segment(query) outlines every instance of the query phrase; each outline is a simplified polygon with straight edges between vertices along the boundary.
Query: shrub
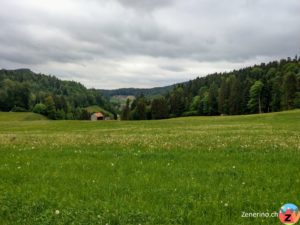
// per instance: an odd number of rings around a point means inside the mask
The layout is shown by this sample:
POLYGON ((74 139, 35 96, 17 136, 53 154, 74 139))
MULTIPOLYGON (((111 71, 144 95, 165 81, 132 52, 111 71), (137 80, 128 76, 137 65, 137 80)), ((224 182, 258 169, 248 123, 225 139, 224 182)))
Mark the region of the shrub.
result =
POLYGON ((15 106, 10 110, 13 112, 27 112, 28 110, 22 107, 15 106))
POLYGON ((33 112, 36 113, 45 115, 46 113, 46 107, 47 109, 46 105, 42 104, 43 103, 39 103, 35 105, 33 109, 33 112))
POLYGON ((189 111, 185 112, 181 115, 186 117, 189 116, 197 116, 198 114, 198 112, 196 111, 189 111))

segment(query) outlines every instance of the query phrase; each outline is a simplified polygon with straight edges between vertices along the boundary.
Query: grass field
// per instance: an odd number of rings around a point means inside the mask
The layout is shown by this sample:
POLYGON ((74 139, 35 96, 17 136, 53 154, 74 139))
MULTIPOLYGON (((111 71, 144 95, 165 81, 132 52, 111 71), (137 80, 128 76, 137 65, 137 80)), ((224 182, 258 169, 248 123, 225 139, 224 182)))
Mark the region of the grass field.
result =
POLYGON ((280 224, 279 218, 241 218, 242 212, 276 212, 284 203, 291 202, 300 205, 300 110, 286 112, 260 115, 217 117, 196 117, 182 118, 159 121, 134 121, 130 122, 112 121, 93 122, 89 121, 58 121, 40 120, 24 121, 15 113, 0 113, 0 224, 19 225, 74 224, 168 224, 231 225, 280 224))
POLYGON ((47 118, 46 117, 39 114, 31 113, 25 113, 21 112, 17 113, 12 112, 6 113, 8 112, 0 112, 0 122, 11 121, 25 121, 42 120, 47 120, 47 118))

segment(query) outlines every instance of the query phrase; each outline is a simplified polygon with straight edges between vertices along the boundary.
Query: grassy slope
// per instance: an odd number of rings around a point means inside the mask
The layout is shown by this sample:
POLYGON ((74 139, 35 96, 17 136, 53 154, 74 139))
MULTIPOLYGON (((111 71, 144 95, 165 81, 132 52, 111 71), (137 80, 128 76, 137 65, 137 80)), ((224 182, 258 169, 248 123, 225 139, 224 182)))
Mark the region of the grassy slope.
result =
POLYGON ((290 202, 300 205, 299 195, 300 189, 299 173, 300 157, 300 111, 294 111, 261 115, 222 117, 194 117, 173 119, 161 121, 140 121, 130 122, 108 121, 97 122, 83 121, 35 121, 9 122, 0 122, 0 224, 125 224, 244 224, 280 224, 277 218, 241 218, 242 211, 251 212, 277 212, 283 203, 290 202), (60 210, 59 214, 55 215, 55 210, 60 210))
POLYGON ((26 121, 43 120, 47 120, 47 118, 46 117, 39 114, 34 113, 22 112, 8 112, 10 113, 4 112, 0 112, 0 122, 7 121, 26 121))

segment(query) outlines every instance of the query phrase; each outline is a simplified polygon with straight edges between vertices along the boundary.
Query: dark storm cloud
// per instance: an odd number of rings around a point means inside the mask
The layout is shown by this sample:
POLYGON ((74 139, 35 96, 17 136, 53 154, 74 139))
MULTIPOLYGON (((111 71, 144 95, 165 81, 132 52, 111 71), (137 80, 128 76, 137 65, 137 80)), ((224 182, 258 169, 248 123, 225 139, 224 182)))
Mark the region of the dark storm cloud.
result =
MULTIPOLYGON (((202 75, 214 68, 222 68, 233 68, 238 63, 242 65, 261 60, 277 59, 282 57, 293 56, 300 52, 300 2, 296 0, 231 0, 227 1, 209 0, 116 0, 112 1, 96 0, 85 1, 81 0, 47 0, 43 1, 33 0, 2 0, 0 10, 0 67, 12 66, 19 67, 28 67, 45 72, 61 71, 64 77, 74 75, 74 79, 87 80, 93 79, 101 81, 101 85, 107 80, 110 86, 122 86, 119 81, 126 80, 125 86, 143 86, 155 81, 148 76, 152 76, 159 81, 189 79, 183 75, 187 71, 202 75), (157 78, 152 74, 161 74, 157 78), (204 62, 207 67, 203 67, 204 62)), ((84 82, 88 85, 93 82, 84 82)))

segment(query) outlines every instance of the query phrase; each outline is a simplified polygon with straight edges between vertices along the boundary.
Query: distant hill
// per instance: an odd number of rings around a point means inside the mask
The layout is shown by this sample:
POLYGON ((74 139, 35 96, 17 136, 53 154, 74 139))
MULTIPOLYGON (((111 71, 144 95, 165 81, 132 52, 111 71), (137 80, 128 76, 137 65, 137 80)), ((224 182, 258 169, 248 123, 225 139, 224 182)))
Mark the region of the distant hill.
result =
POLYGON ((28 121, 43 120, 47 120, 47 117, 44 116, 39 114, 28 112, 0 112, 0 121, 28 121))
POLYGON ((110 90, 101 89, 99 90, 103 95, 107 97, 118 96, 133 96, 137 97, 143 94, 146 97, 151 98, 160 96, 164 96, 166 94, 174 88, 175 84, 173 85, 166 86, 162 87, 146 88, 125 88, 110 90))
POLYGON ((123 119, 161 119, 171 117, 202 115, 234 115, 275 112, 289 109, 300 108, 300 57, 294 57, 252 66, 241 69, 223 73, 215 73, 186 82, 163 87, 147 88, 142 89, 136 88, 125 88, 113 90, 104 90, 88 89, 78 82, 70 81, 62 81, 55 77, 34 73, 28 69, 10 70, 0 70, 0 111, 32 111, 46 116, 52 119, 88 119, 93 108, 101 109, 113 114, 120 114, 123 119))
POLYGON ((52 119, 88 119, 88 113, 84 108, 92 105, 96 105, 112 113, 114 110, 106 99, 102 96, 101 92, 94 89, 88 89, 78 82, 72 81, 64 81, 52 76, 41 74, 37 74, 28 69, 7 70, 3 69, 0 72, 0 111, 32 111, 46 116, 52 119))
POLYGON ((294 58, 288 57, 288 58, 252 66, 237 70, 221 73, 216 73, 194 79, 184 83, 175 85, 164 97, 150 99, 142 96, 139 96, 129 104, 126 104, 121 114, 124 120, 131 119, 135 120, 154 119, 162 119, 170 117, 193 116, 199 115, 204 116, 227 115, 235 115, 259 113, 267 113, 300 108, 300 58, 296 55, 294 58))

